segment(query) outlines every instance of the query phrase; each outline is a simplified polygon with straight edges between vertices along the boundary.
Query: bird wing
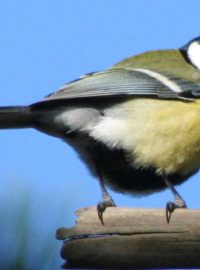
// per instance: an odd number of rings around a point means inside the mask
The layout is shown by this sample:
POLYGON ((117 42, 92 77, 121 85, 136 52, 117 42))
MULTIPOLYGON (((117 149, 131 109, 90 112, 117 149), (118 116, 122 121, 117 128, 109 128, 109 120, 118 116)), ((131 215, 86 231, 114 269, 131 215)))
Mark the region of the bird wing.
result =
POLYGON ((193 99, 200 97, 200 84, 196 84, 193 82, 186 81, 169 75, 164 75, 156 71, 145 69, 115 68, 117 69, 109 69, 105 71, 87 74, 79 79, 71 82, 65 85, 57 91, 47 96, 43 101, 86 98, 97 97, 125 97, 132 96, 151 97, 167 99, 193 99))

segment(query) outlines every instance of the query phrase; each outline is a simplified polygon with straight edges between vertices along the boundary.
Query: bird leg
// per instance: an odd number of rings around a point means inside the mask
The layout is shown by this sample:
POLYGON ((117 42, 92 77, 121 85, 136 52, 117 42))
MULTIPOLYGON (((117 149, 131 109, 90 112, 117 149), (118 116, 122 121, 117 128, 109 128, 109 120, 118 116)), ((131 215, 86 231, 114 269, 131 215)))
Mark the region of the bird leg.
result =
POLYGON ((102 201, 100 201, 97 205, 97 210, 98 216, 102 224, 103 225, 104 225, 103 216, 103 214, 107 207, 114 207, 116 206, 114 201, 107 191, 103 182, 103 179, 100 175, 99 182, 101 190, 102 197, 102 201))
POLYGON ((171 222, 170 221, 171 215, 174 211, 175 209, 180 208, 187 208, 187 206, 185 202, 178 192, 176 190, 172 184, 165 178, 164 179, 164 180, 167 186, 171 191, 174 196, 175 200, 175 202, 168 202, 166 205, 166 215, 167 223, 171 222))

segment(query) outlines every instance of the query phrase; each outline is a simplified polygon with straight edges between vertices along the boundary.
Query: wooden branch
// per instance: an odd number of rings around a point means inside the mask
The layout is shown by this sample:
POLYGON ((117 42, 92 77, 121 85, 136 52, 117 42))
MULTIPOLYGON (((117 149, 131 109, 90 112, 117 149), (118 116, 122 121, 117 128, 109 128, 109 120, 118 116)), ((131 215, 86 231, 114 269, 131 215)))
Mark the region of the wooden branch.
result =
POLYGON ((64 228, 58 229, 57 234, 57 239, 64 240, 61 252, 61 257, 67 261, 62 268, 69 269, 101 269, 116 269, 161 268, 200 268, 200 210, 182 209, 175 210, 172 216, 170 224, 167 224, 164 209, 153 209, 113 208, 107 209, 104 215, 105 227, 101 224, 97 216, 96 207, 91 207, 78 210, 77 212, 78 218, 76 226, 68 229, 64 228))

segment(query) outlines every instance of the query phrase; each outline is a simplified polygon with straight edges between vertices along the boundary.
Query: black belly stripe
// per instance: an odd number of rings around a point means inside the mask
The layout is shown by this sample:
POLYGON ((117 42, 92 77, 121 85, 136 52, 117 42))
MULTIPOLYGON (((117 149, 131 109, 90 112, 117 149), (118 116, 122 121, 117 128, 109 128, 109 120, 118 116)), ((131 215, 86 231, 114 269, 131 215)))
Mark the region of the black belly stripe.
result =
MULTIPOLYGON (((70 134, 70 139, 78 139, 88 143, 85 144, 85 150, 89 156, 91 156, 94 163, 100 172, 106 184, 116 191, 124 193, 137 194, 149 194, 166 188, 166 185, 161 176, 156 174, 156 169, 152 167, 145 168, 145 164, 142 164, 141 168, 134 167, 134 163, 129 161, 127 153, 121 149, 109 149, 106 145, 96 141, 88 136, 84 134, 74 132, 70 134)), ((191 174, 184 177, 178 174, 166 175, 173 185, 181 184, 183 182, 190 176, 195 172, 191 173, 191 174)), ((85 158, 79 153, 82 160, 88 165, 89 169, 91 169, 85 158)))

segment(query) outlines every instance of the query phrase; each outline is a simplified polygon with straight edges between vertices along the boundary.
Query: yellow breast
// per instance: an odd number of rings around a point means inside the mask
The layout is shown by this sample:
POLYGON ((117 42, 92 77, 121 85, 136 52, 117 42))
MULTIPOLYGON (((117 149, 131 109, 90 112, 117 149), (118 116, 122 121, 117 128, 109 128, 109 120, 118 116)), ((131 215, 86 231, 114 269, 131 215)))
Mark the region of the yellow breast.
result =
POLYGON ((124 110, 124 117, 126 132, 125 131, 127 137, 122 144, 124 144, 124 148, 131 151, 130 159, 134 155, 134 164, 139 167, 143 167, 152 166, 157 168, 157 173, 161 173, 169 174, 178 172, 183 175, 185 175, 200 167, 200 101, 194 102, 190 102, 144 99, 134 99, 123 104, 124 110))

